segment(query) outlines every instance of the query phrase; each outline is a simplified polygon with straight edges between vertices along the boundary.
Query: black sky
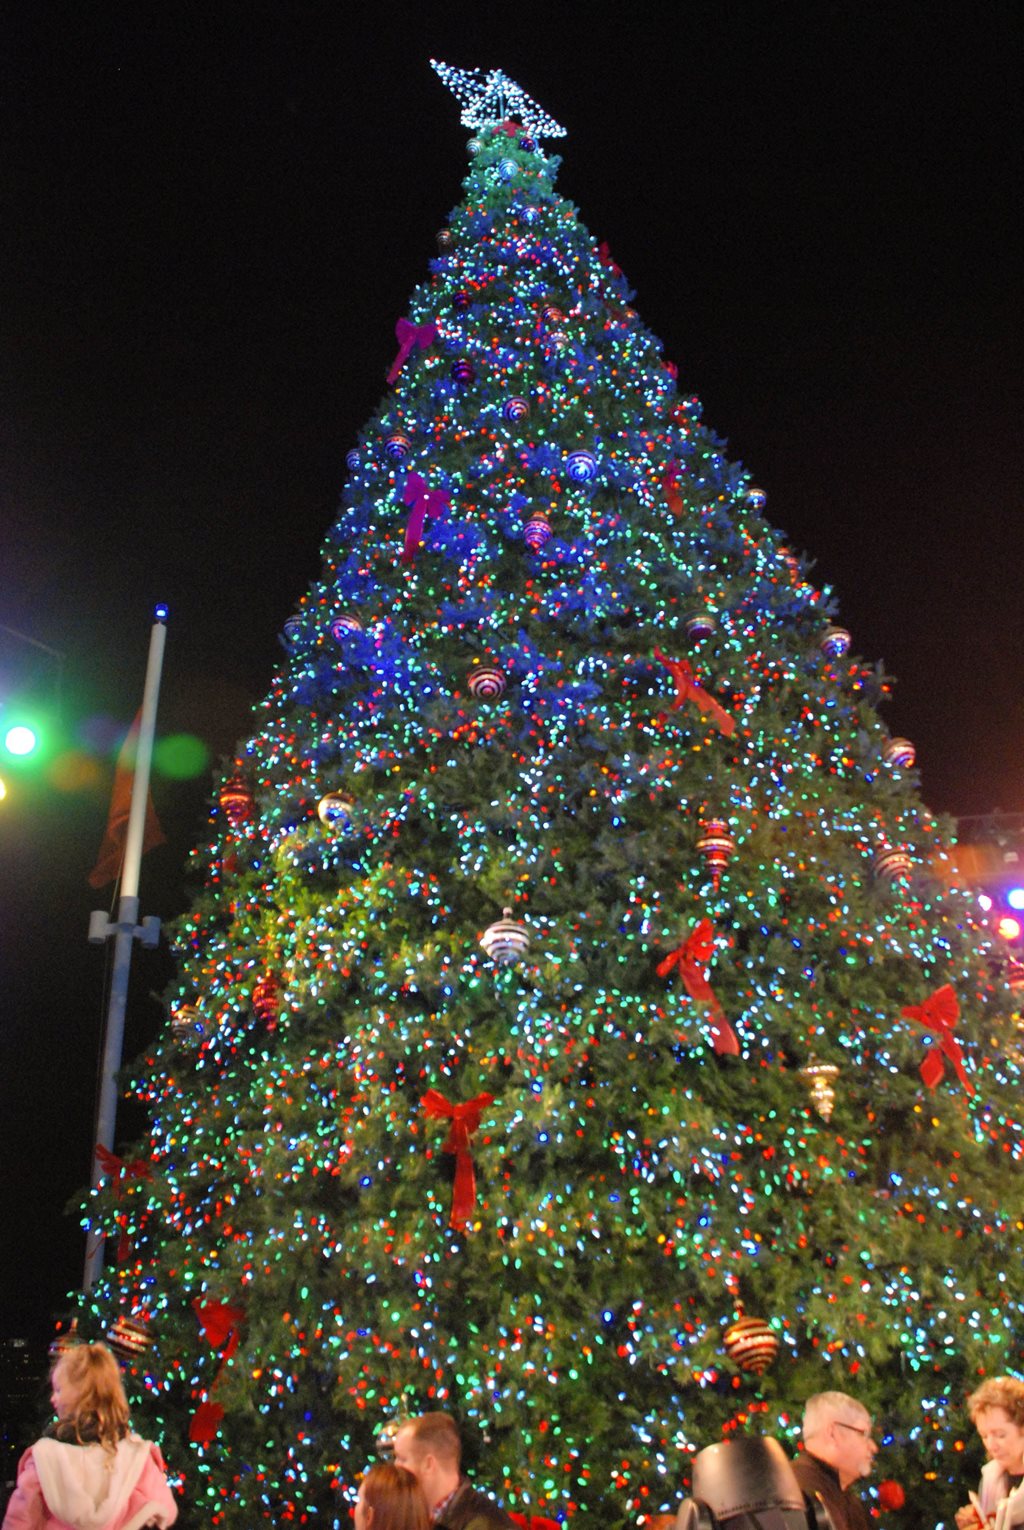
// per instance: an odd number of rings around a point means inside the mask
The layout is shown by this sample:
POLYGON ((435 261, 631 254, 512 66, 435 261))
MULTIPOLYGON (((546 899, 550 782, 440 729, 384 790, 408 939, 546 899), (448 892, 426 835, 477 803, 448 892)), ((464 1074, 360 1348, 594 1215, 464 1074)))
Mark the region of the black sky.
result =
MULTIPOLYGON (((1024 623, 1021 616, 1021 9, 1016 3, 697 3, 444 5, 35 3, 5 17, 0 48, 0 621, 66 653, 65 728, 104 713, 128 724, 141 696, 150 611, 158 599, 171 604, 160 730, 200 733, 216 758, 234 748, 277 660, 276 633, 313 576, 343 478, 345 453, 382 395, 397 320, 435 252, 435 233, 459 199, 467 133, 427 59, 505 69, 569 128, 558 185, 627 273, 639 310, 720 434, 768 492, 768 515, 834 589, 856 651, 898 678, 888 724, 916 743, 926 801, 955 815, 1024 810, 1024 623)), ((4 1247, 0 1332, 38 1331, 79 1273, 79 1236, 60 1208, 87 1174, 104 955, 84 941, 89 909, 101 902, 84 884, 103 829, 109 774, 102 789, 76 794, 31 789, 0 807, 0 1106, 4 1247)), ((204 819, 207 782, 154 787, 170 842, 144 863, 143 911, 171 917, 186 905, 185 859, 204 819)), ((166 960, 139 952, 128 1042, 136 1050, 157 1027, 166 960)))

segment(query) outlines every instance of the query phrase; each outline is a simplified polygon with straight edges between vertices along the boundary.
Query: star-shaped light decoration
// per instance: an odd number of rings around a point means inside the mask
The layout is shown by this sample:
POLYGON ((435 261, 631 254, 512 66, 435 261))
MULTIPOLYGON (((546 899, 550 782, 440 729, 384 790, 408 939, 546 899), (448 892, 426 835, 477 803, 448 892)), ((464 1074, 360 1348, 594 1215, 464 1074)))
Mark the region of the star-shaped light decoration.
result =
POLYGON ((432 59, 431 66, 462 105, 461 123, 466 126, 476 128, 503 123, 512 117, 517 118, 525 131, 535 138, 566 136, 566 130, 544 111, 513 81, 500 70, 492 70, 486 73, 479 69, 463 70, 432 59))

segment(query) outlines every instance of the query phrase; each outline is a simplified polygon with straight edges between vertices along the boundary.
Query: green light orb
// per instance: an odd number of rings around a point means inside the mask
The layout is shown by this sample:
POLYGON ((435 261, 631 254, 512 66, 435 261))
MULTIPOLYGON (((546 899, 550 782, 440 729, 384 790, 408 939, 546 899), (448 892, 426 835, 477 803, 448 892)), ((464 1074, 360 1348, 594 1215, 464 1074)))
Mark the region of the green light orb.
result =
POLYGON ((204 742, 192 734, 178 733, 161 738, 154 746, 153 759, 155 767, 159 773, 168 778, 180 780, 193 779, 205 771, 209 762, 209 751, 204 742))

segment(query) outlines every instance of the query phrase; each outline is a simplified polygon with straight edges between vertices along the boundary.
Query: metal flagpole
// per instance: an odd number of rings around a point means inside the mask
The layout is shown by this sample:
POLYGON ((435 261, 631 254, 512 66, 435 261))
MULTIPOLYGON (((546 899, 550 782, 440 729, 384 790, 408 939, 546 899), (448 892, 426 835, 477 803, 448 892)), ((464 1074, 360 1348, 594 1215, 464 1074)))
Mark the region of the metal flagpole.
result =
MULTIPOLYGON (((116 922, 109 921, 104 910, 92 912, 89 927, 89 941, 99 944, 114 937, 114 953, 106 1020, 94 1143, 110 1152, 114 1147, 117 1098, 117 1076, 121 1066, 126 1005, 133 940, 137 938, 144 946, 153 947, 159 942, 160 919, 149 917, 138 923, 139 903, 138 890, 157 706, 165 642, 167 607, 157 606, 151 632, 120 891, 116 922)), ((83 1292, 90 1292, 102 1267, 104 1236, 95 1227, 88 1232, 83 1281, 83 1292)), ((94 1147, 91 1182, 94 1187, 100 1183, 102 1173, 94 1147)))

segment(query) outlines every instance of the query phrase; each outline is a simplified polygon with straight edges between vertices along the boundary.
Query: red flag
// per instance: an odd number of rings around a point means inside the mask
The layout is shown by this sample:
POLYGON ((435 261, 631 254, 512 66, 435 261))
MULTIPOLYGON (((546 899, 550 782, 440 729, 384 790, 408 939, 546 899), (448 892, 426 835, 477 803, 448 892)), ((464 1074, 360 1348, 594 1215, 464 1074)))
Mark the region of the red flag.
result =
MULTIPOLYGON (((115 880, 120 872, 125 851, 136 756, 141 723, 141 708, 122 746, 116 765, 112 796, 105 833, 96 865, 88 877, 89 886, 100 888, 115 880)), ((147 794, 146 812, 142 849, 143 853, 166 841, 156 814, 151 797, 147 794)))

